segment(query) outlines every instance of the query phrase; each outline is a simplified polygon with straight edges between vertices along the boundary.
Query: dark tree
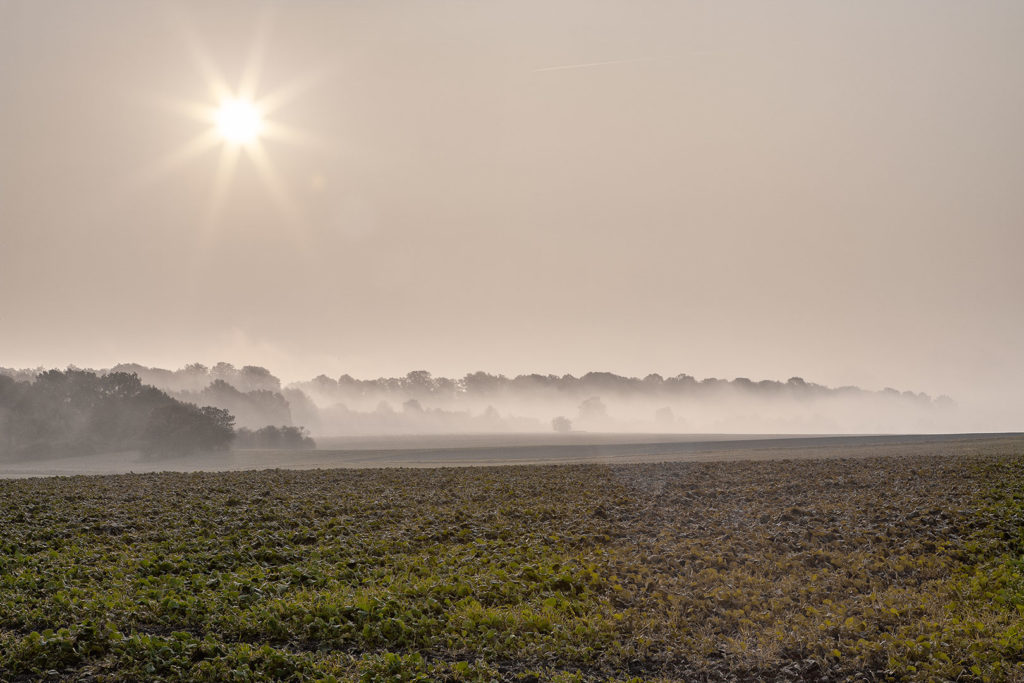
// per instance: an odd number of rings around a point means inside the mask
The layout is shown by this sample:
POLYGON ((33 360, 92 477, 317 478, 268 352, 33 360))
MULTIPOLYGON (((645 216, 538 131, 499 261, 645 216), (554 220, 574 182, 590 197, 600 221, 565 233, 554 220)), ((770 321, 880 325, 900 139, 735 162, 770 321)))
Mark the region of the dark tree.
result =
POLYGON ((137 375, 121 372, 98 375, 93 372, 70 370, 41 372, 32 383, 0 379, 0 428, 4 429, 0 443, 0 452, 18 457, 65 454, 72 455, 133 450, 152 452, 186 452, 225 448, 233 435, 233 418, 227 411, 181 403, 158 389, 143 384, 137 375))
POLYGON ((243 427, 238 430, 235 442, 236 447, 242 448, 265 449, 312 449, 316 447, 315 441, 308 436, 304 428, 292 426, 278 426, 269 425, 254 431, 243 427))
POLYGON ((224 450, 229 447, 234 437, 233 423, 234 419, 226 410, 209 406, 200 408, 192 404, 174 402, 160 407, 151 414, 144 433, 143 451, 150 454, 180 454, 204 451, 224 450))

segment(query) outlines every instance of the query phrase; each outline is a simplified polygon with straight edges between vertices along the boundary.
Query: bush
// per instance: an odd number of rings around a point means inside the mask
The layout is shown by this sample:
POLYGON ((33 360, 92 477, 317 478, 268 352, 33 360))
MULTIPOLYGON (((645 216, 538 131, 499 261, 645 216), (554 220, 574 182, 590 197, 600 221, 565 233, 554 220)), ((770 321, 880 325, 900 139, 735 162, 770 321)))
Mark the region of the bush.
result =
POLYGON ((269 425, 254 431, 246 428, 239 428, 235 440, 235 446, 242 448, 267 449, 314 449, 316 444, 303 427, 287 426, 280 427, 269 425))

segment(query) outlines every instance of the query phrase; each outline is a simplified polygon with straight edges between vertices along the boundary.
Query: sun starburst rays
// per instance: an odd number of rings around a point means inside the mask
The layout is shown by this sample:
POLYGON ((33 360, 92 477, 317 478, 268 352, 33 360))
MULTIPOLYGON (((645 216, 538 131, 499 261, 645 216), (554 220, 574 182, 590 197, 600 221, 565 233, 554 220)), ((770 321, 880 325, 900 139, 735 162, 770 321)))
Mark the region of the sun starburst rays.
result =
POLYGON ((260 16, 239 78, 233 87, 193 32, 185 30, 184 42, 192 64, 205 85, 209 100, 159 100, 161 108, 180 117, 190 119, 203 127, 193 136, 142 171, 137 179, 148 182, 173 172, 220 148, 199 226, 201 242, 205 245, 223 228, 222 221, 241 164, 252 168, 287 231, 296 241, 301 242, 299 207, 292 197, 285 177, 276 169, 265 143, 275 143, 312 148, 321 143, 303 130, 273 119, 274 114, 310 88, 317 78, 309 76, 294 79, 273 90, 261 91, 271 18, 268 11, 260 16))
MULTIPOLYGON (((242 149, 240 145, 223 145, 221 150, 210 196, 204 215, 203 226, 214 226, 219 223, 229 184, 234 174, 242 149)), ((201 234, 204 242, 210 235, 210 230, 204 229, 201 234)))
POLYGON ((238 98, 248 101, 253 101, 256 97, 265 59, 267 39, 270 31, 271 17, 269 10, 269 6, 265 6, 265 11, 261 12, 258 18, 255 32, 237 89, 238 98))

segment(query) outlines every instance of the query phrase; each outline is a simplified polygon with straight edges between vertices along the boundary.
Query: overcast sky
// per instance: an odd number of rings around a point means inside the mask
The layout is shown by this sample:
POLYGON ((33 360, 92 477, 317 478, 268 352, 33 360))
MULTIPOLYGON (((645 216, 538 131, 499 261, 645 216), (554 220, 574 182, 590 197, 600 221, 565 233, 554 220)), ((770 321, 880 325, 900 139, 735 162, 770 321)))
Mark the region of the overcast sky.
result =
POLYGON ((607 371, 786 379, 943 393, 1024 413, 1024 187, 1024 4, 1018 1, 678 2, 283 2, 266 4, 0 0, 0 366, 103 366, 123 361, 175 367, 191 361, 264 364, 288 380, 322 373, 373 376, 426 368, 436 374, 607 371), (193 143, 213 125, 188 116, 189 104, 216 105, 215 72, 235 89, 251 76, 257 99, 274 96, 266 118, 292 134, 259 140, 262 156, 244 147, 232 172, 221 169, 224 142, 193 143))

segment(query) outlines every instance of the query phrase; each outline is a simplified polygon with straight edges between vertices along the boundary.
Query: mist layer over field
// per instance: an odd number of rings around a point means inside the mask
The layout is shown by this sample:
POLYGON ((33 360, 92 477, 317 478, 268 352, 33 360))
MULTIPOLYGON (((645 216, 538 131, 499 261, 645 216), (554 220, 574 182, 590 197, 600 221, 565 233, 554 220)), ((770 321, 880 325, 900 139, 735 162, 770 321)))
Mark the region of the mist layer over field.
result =
MULTIPOLYGON (((211 368, 196 363, 175 371, 125 363, 100 372, 134 373, 146 384, 159 388, 180 401, 229 410, 239 428, 259 429, 268 425, 300 425, 315 436, 536 433, 773 434, 943 433, 978 431, 1006 431, 959 407, 952 399, 893 389, 868 391, 855 387, 830 388, 794 377, 785 381, 711 378, 699 380, 689 375, 625 377, 605 372, 591 372, 579 377, 532 374, 513 377, 477 372, 458 378, 435 377, 423 370, 401 376, 362 380, 344 374, 336 379, 325 376, 286 385, 266 368, 219 363, 211 368)), ((4 372, 22 381, 33 381, 35 370, 4 372)))
POLYGON ((531 375, 508 379, 477 373, 457 382, 415 373, 404 378, 379 382, 359 382, 343 376, 337 383, 324 377, 293 387, 309 397, 317 409, 315 431, 324 434, 371 433, 518 432, 563 431, 663 433, 812 433, 929 432, 946 430, 955 407, 949 400, 935 401, 926 396, 895 391, 865 392, 855 388, 830 389, 807 384, 798 378, 783 383, 711 380, 698 381, 688 375, 665 379, 655 375, 642 379, 624 378, 606 373, 590 373, 580 378, 531 375))
POLYGON ((826 437, 751 435, 742 437, 734 435, 551 434, 545 435, 432 435, 339 437, 321 440, 318 450, 239 450, 156 456, 131 451, 16 460, 0 462, 0 479, 51 476, 98 475, 163 472, 217 472, 280 469, 296 470, 390 468, 437 468, 524 465, 594 464, 613 465, 645 463, 849 459, 876 457, 941 456, 1003 452, 1024 448, 1024 434, 907 435, 826 437))

